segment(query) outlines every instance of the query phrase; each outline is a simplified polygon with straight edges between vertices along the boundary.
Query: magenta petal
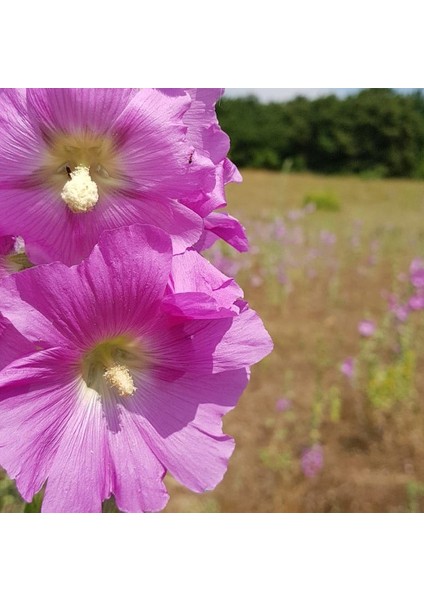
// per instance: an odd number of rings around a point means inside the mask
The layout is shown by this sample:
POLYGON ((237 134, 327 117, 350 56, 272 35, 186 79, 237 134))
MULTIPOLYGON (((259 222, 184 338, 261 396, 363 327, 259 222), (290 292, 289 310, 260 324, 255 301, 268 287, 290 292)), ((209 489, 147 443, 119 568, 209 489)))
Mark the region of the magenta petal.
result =
POLYGON ((209 374, 248 368, 269 354, 273 347, 272 341, 262 322, 253 310, 243 308, 239 315, 231 319, 224 318, 211 320, 191 320, 177 325, 170 329, 155 330, 155 336, 150 341, 151 347, 163 367, 202 374, 209 374))
POLYGON ((125 171, 137 185, 137 190, 146 196, 151 192, 164 197, 177 199, 197 193, 199 189, 211 188, 213 184, 213 177, 209 180, 213 165, 201 163, 193 159, 193 147, 186 138, 186 129, 181 118, 191 102, 187 95, 170 98, 156 90, 144 89, 135 96, 114 124, 112 131, 125 171))
POLYGON ((83 385, 79 398, 63 430, 60 443, 51 466, 41 512, 101 512, 103 500, 110 497, 112 485, 111 464, 106 432, 105 418, 102 406, 96 393, 83 385))
POLYGON ((7 471, 10 478, 16 479, 17 487, 25 500, 30 501, 35 493, 41 488, 47 477, 62 435, 63 428, 75 404, 79 384, 74 372, 69 367, 70 355, 58 349, 53 349, 34 354, 12 363, 0 373, 0 463, 7 471))
MULTIPOLYGON (((149 448, 144 439, 144 432, 139 430, 136 419, 124 408, 115 417, 117 426, 113 428, 108 427, 107 434, 111 459, 113 463, 113 485, 112 490, 118 507, 121 511, 130 512, 150 512, 163 510, 169 498, 163 480, 166 470, 149 448)), ((112 413, 112 407, 105 409, 112 413)))
POLYGON ((158 302, 164 294, 171 266, 172 251, 170 238, 158 228, 139 225, 106 232, 88 259, 78 266, 70 267, 55 263, 23 271, 2 280, 0 284, 0 310, 24 336, 33 341, 49 345, 88 347, 103 337, 118 335, 123 331, 139 331, 141 324, 145 326, 158 310, 158 302))
POLYGON ((132 222, 144 223, 158 226, 171 236, 173 249, 173 254, 179 254, 196 243, 199 239, 202 233, 203 225, 202 219, 193 211, 182 204, 174 200, 162 201, 158 199, 148 198, 136 198, 132 199, 128 199, 128 205, 124 208, 127 220, 131 213, 132 222))
POLYGON ((203 293, 189 292, 191 293, 170 294, 163 300, 162 305, 167 313, 174 316, 198 319, 215 319, 233 317, 239 313, 236 309, 232 310, 219 305, 215 298, 203 293))
POLYGON ((223 434, 221 420, 222 416, 233 408, 248 381, 248 373, 244 370, 205 377, 194 377, 187 375, 171 382, 152 377, 139 382, 140 394, 128 405, 128 409, 140 414, 140 425, 153 452, 176 479, 193 491, 200 492, 214 488, 222 479, 227 468, 228 461, 234 449, 234 442, 232 438, 223 434))
POLYGON ((215 212, 211 214, 204 219, 205 229, 205 238, 202 247, 196 246, 197 250, 209 248, 217 238, 221 238, 237 250, 241 252, 245 252, 249 250, 249 246, 245 230, 238 220, 228 214, 215 212))
POLYGON ((232 308, 234 303, 239 299, 243 297, 243 291, 234 280, 226 276, 217 269, 207 260, 197 252, 190 250, 182 254, 174 257, 172 262, 171 279, 169 283, 169 291, 177 294, 190 292, 197 293, 203 293, 214 298, 218 307, 227 308, 232 308))
MULTIPOLYGON (((35 130, 28 116, 26 107, 25 92, 19 90, 10 89, 1 91, 0 98, 0 181, 2 182, 28 175, 34 172, 40 164, 41 159, 40 148, 42 141, 39 135, 35 130)), ((4 230, 3 225, 0 223, 0 232, 14 234, 14 230, 8 231, 4 230)))
MULTIPOLYGON (((58 331, 49 317, 43 314, 43 308, 39 309, 33 302, 34 297, 43 304, 48 304, 48 299, 43 303, 41 292, 47 280, 43 277, 44 273, 50 274, 50 266, 41 266, 36 269, 25 270, 2 279, 0 283, 0 311, 4 317, 12 322, 15 329, 30 342, 39 349, 54 346, 60 347, 69 345, 67 338, 58 331)), ((60 276, 60 272, 67 271, 66 267, 58 265, 55 270, 60 276)))
POLYGON ((71 88, 51 89, 27 89, 27 99, 29 113, 37 123, 41 124, 42 128, 47 128, 55 132, 59 131, 72 132, 88 129, 99 135, 110 129, 111 125, 124 110, 136 92, 132 89, 119 89, 71 88))
POLYGON ((0 370, 2 369, 15 360, 24 356, 34 353, 37 349, 36 345, 32 343, 28 340, 5 318, 0 315, 0 370))

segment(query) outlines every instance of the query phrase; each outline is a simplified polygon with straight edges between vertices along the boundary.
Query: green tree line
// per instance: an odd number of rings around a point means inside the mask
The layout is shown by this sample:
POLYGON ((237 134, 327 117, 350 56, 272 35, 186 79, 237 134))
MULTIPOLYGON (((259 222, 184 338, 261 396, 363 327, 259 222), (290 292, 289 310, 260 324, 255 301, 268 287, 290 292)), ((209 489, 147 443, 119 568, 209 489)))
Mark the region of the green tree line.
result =
POLYGON ((253 95, 246 98, 222 98, 217 107, 220 123, 231 139, 230 158, 240 167, 249 167, 279 170, 310 171, 325 173, 358 173, 373 176, 410 177, 424 178, 424 95, 419 91, 405 95, 389 89, 364 89, 356 94, 342 99, 332 95, 311 100, 301 96, 287 102, 262 104, 253 95))

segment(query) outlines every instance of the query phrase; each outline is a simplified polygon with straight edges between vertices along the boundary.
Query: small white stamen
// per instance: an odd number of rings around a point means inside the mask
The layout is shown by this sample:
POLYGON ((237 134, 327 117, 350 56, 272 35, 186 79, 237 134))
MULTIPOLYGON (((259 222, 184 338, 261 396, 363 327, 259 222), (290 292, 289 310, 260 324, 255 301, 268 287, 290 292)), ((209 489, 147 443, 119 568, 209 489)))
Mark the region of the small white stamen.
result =
POLYGON ((72 212, 79 213, 84 213, 90 211, 96 204, 98 200, 98 189, 96 183, 91 179, 90 175, 89 168, 79 164, 70 175, 71 179, 64 185, 61 196, 72 212))
POLYGON ((118 390, 118 394, 121 396, 131 396, 137 389, 134 385, 133 380, 127 368, 121 365, 114 365, 106 370, 104 374, 107 383, 118 390))

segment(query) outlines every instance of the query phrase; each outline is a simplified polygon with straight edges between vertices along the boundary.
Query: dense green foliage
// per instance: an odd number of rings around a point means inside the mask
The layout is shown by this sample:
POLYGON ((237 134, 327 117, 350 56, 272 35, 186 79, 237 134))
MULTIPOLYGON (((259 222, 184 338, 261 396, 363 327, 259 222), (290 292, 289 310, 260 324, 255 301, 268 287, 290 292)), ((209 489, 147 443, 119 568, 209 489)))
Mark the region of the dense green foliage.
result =
POLYGON ((424 97, 419 91, 405 96, 389 89, 365 89, 342 100, 334 95, 311 100, 299 96, 290 102, 262 104, 254 97, 233 99, 223 97, 217 108, 221 125, 231 138, 231 158, 240 167, 251 167, 300 171, 307 170, 325 173, 359 173, 366 177, 396 176, 407 177, 424 177, 424 97))

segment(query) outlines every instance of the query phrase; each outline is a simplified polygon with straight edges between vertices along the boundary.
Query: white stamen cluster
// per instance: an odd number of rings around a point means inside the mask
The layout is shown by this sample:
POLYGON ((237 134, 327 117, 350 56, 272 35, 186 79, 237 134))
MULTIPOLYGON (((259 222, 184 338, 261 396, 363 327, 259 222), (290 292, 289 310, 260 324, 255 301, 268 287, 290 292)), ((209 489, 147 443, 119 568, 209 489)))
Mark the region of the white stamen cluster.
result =
POLYGON ((134 385, 134 383, 129 371, 125 366, 121 365, 114 365, 106 370, 104 374, 105 379, 108 384, 113 387, 117 389, 120 396, 131 396, 137 389, 134 385))
POLYGON ((91 178, 88 166, 79 165, 70 175, 71 179, 64 185, 61 196, 72 212, 77 213, 84 213, 90 211, 96 204, 99 198, 97 185, 91 178))

